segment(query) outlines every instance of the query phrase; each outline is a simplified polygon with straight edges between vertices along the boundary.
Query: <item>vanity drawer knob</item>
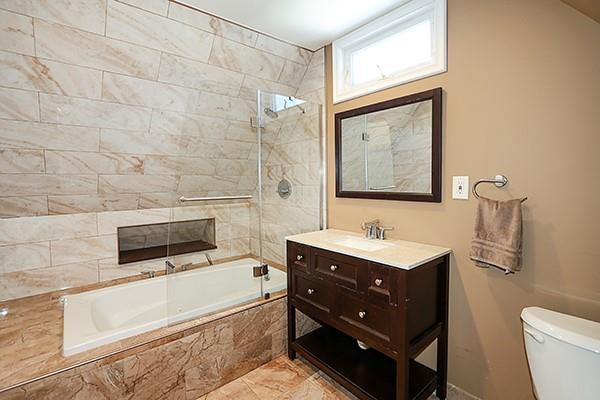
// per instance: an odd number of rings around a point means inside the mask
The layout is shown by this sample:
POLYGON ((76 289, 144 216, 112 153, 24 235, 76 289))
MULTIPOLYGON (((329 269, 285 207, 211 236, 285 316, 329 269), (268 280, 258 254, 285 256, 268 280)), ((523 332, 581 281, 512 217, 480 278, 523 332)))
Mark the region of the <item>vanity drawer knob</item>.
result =
POLYGON ((358 314, 359 318, 364 319, 366 317, 367 313, 366 311, 359 311, 358 314))
POLYGON ((333 264, 330 266, 330 270, 333 272, 334 272, 340 267, 337 265, 333 264))
POLYGON ((308 295, 312 295, 315 291, 315 289, 311 288, 307 289, 307 291, 308 295))
POLYGON ((298 260, 296 261, 301 261, 304 257, 303 255, 297 255, 296 259, 298 260))
POLYGON ((383 282, 382 279, 377 278, 374 282, 376 286, 379 286, 377 287, 381 286, 382 282, 383 282))

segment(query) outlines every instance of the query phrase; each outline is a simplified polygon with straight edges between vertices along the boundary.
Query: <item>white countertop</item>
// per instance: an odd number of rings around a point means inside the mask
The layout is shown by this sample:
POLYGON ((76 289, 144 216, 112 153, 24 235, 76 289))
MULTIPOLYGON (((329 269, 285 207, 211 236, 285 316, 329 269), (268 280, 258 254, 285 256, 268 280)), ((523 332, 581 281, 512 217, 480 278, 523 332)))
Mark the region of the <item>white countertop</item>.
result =
POLYGON ((408 241, 400 240, 388 240, 382 241, 375 239, 368 239, 362 234, 347 231, 332 229, 325 229, 327 230, 317 231, 289 236, 285 238, 287 240, 323 249, 403 269, 408 270, 450 253, 452 250, 448 248, 408 241), (345 238, 360 239, 365 241, 367 245, 372 242, 386 246, 384 248, 370 251, 353 247, 340 245, 335 242, 347 239, 345 238))

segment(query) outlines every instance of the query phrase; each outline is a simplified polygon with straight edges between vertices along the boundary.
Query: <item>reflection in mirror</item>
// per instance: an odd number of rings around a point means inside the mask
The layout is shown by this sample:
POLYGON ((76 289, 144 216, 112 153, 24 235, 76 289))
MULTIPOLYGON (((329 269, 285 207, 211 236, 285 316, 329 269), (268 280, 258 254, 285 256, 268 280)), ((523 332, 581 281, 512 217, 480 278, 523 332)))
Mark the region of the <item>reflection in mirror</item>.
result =
POLYGON ((439 147, 441 140, 441 88, 421 93, 341 113, 336 115, 336 141, 337 187, 338 197, 386 198, 403 200, 428 201, 439 201, 440 190, 439 173, 441 162, 441 151, 439 147))

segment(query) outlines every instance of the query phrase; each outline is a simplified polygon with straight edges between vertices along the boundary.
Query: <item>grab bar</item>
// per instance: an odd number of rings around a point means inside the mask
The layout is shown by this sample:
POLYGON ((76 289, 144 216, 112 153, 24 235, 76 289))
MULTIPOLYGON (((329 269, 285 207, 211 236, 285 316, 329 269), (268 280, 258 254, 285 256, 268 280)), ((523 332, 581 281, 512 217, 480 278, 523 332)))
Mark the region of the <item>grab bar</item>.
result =
POLYGON ((227 200, 250 199, 254 198, 253 197, 252 195, 242 195, 240 196, 225 196, 203 197, 192 197, 190 198, 182 196, 179 200, 180 202, 203 201, 210 201, 227 200))

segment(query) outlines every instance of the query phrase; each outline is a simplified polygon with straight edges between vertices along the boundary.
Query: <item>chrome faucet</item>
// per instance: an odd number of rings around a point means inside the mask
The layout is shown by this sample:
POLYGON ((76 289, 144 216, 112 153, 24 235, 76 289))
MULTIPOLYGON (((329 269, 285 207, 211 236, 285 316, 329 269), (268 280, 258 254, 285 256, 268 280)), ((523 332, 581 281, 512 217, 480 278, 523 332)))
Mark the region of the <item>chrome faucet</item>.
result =
POLYGON ((176 267, 171 261, 167 260, 166 262, 165 260, 165 273, 166 275, 177 272, 176 271, 176 267))
POLYGON ((376 239, 378 236, 378 230, 380 221, 378 219, 374 219, 376 220, 365 222, 364 221, 361 225, 362 230, 366 230, 365 234, 368 239, 376 239))

